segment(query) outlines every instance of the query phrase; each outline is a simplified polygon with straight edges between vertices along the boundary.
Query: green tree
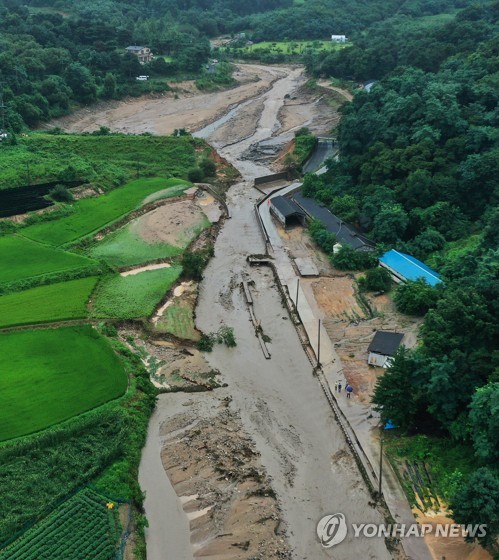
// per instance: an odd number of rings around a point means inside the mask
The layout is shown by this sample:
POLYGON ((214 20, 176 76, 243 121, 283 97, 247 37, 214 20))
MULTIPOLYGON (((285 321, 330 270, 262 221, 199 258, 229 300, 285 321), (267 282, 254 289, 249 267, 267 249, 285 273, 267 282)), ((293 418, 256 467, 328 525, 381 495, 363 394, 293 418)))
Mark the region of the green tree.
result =
POLYGON ((496 547, 496 540, 499 535, 499 480, 488 468, 484 467, 473 472, 465 485, 458 489, 452 501, 450 506, 453 512, 453 517, 457 523, 467 525, 482 524, 486 525, 486 535, 473 538, 471 536, 468 540, 478 540, 482 545, 496 547))
POLYGON ((419 279, 415 281, 408 281, 399 285, 394 294, 394 301, 398 310, 405 314, 414 315, 423 315, 431 308, 435 306, 438 300, 439 293, 439 289, 431 286, 423 279, 419 279))
POLYGON ((386 269, 379 267, 378 267, 367 270, 365 277, 365 279, 362 283, 362 288, 368 291, 375 291, 373 292, 382 291, 387 291, 390 289, 392 282, 392 278, 390 273, 386 269))
POLYGON ((357 222, 359 212, 358 203, 355 197, 348 194, 342 196, 334 197, 331 204, 332 211, 347 223, 353 223, 357 222))
POLYGON ((72 90, 77 100, 78 100, 84 103, 89 103, 94 102, 97 98, 97 88, 93 77, 88 68, 79 63, 73 63, 68 68, 66 72, 66 82, 72 90))
POLYGON ((116 76, 112 73, 107 73, 104 79, 103 86, 103 97, 107 99, 113 99, 116 94, 116 76))
POLYGON ((393 362, 384 375, 378 379, 372 399, 375 410, 379 412, 384 423, 390 420, 397 426, 405 431, 414 427, 417 423, 417 419, 422 407, 422 393, 415 383, 416 361, 414 355, 402 346, 394 358, 393 362))
POLYGON ((347 245, 343 245, 339 250, 339 251, 331 256, 331 263, 337 268, 341 270, 363 270, 375 267, 377 265, 378 261, 377 257, 371 252, 363 251, 357 251, 347 245))
POLYGON ((478 389, 472 399, 470 406, 469 418, 471 427, 471 435, 476 455, 481 459, 489 461, 496 460, 499 456, 499 382, 494 382, 478 389))
POLYGON ((374 219, 373 236, 377 241, 387 243, 395 243, 403 237, 409 222, 409 218, 401 204, 386 204, 381 207, 379 212, 374 219))
POLYGON ((204 158, 199 162, 199 166, 203 172, 205 177, 214 177, 216 174, 216 165, 214 161, 210 159, 206 158, 204 158))

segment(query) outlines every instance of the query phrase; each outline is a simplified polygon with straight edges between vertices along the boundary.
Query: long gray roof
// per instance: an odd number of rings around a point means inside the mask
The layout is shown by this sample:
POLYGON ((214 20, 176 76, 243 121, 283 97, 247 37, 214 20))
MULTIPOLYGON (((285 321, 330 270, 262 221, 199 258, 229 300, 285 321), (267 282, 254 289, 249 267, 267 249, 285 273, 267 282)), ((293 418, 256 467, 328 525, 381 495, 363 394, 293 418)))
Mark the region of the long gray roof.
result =
POLYGON ((327 230, 335 235, 338 242, 342 244, 346 244, 356 249, 372 250, 376 245, 357 230, 354 226, 346 223, 325 207, 320 205, 314 200, 304 196, 298 191, 291 196, 307 214, 323 223, 327 230))

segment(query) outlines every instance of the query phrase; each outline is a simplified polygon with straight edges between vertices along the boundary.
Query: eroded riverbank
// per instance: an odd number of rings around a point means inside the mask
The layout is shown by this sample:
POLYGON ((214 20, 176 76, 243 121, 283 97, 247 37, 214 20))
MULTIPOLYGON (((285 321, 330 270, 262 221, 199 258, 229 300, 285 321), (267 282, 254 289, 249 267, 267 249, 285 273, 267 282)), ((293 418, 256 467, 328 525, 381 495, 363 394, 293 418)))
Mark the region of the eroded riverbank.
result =
MULTIPOLYGON (((205 272, 196 313, 198 327, 205 332, 216 331, 222 323, 234 328, 238 345, 232 350, 219 345, 207 358, 212 367, 220 371, 231 399, 229 410, 238 414, 243 430, 251 435, 278 500, 293 558, 316 560, 324 559, 391 558, 382 540, 353 539, 333 553, 319 544, 315 533, 317 521, 328 513, 343 512, 351 522, 381 522, 381 514, 369 506, 370 497, 341 433, 334 421, 329 406, 312 374, 312 368, 283 306, 270 269, 250 269, 245 259, 249 254, 264 253, 265 247, 253 207, 258 195, 251 183, 253 177, 271 172, 269 168, 240 158, 250 145, 267 138, 279 130, 278 114, 286 96, 291 94, 301 83, 301 70, 295 69, 273 84, 272 89, 254 102, 262 105, 251 136, 242 126, 240 141, 224 142, 228 134, 234 139, 238 116, 237 112, 201 133, 223 156, 240 170, 244 179, 229 190, 227 200, 232 218, 225 223, 216 241, 215 254, 205 272), (272 356, 269 361, 262 353, 239 286, 243 276, 251 282, 255 313, 268 339, 272 356)), ((239 550, 223 558, 250 558, 239 550)), ((148 535, 148 544, 153 537, 151 530, 148 535)))

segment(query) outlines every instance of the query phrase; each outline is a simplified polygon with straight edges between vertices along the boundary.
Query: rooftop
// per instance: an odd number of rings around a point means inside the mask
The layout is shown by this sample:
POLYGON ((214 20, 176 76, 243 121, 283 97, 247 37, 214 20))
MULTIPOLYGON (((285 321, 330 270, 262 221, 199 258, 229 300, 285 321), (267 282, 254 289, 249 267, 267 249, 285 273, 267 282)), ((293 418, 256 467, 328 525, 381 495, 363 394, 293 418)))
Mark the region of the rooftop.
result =
POLYGON ((285 217, 292 216, 298 214, 302 216, 304 215, 303 210, 293 201, 284 197, 279 195, 271 198, 271 204, 285 217))
POLYGON ((293 194, 293 198, 303 210, 312 217, 321 221, 328 231, 335 235, 337 240, 340 244, 346 244, 355 249, 370 250, 374 248, 375 244, 364 236, 361 232, 351 225, 346 223, 330 211, 327 207, 322 206, 312 199, 304 196, 299 192, 293 194))
POLYGON ((417 259, 407 254, 394 250, 390 250, 383 255, 379 260, 382 265, 391 270, 394 274, 407 280, 412 280, 414 281, 421 278, 425 279, 428 284, 432 286, 442 282, 440 279, 439 274, 417 259))
POLYGON ((377 331, 373 339, 368 348, 368 352, 372 352, 386 356, 394 356, 397 351, 404 336, 404 334, 385 331, 377 331))

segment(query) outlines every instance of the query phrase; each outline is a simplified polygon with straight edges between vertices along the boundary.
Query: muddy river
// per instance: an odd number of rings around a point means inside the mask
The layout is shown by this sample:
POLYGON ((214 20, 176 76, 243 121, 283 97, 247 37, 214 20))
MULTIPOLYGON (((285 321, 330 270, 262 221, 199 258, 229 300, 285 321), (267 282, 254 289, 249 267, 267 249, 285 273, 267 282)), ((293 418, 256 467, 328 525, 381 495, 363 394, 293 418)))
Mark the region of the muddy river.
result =
MULTIPOLYGON (((208 141, 241 172, 243 180, 228 191, 227 202, 232 216, 225 223, 216 241, 215 254, 205 272, 196 313, 198 327, 206 332, 216 331, 222 323, 234 328, 238 347, 229 348, 219 345, 207 357, 212 367, 220 370, 228 387, 219 391, 232 398, 231 407, 239 412, 243 427, 253 438, 280 504, 287 537, 295 560, 349 559, 387 559, 391 557, 382 539, 356 539, 351 535, 340 545, 332 549, 322 548, 316 536, 316 524, 325 514, 343 513, 350 523, 380 523, 382 519, 378 511, 369 506, 370 497, 322 391, 312 373, 312 367, 301 346, 299 339, 282 303, 270 269, 249 267, 245 259, 249 254, 262 254, 265 248, 253 206, 260 193, 251 186, 254 177, 273 172, 265 166, 242 158, 249 146, 270 137, 281 130, 278 113, 285 101, 303 82, 303 71, 298 68, 279 69, 280 76, 265 93, 258 92, 252 103, 245 102, 217 121, 196 133, 208 141), (271 360, 264 358, 239 286, 242 276, 253 282, 254 310, 264 332, 270 339, 271 360), (241 117, 250 107, 255 118, 249 123, 241 117), (240 116, 245 124, 238 130, 240 116)), ((194 552, 190 544, 188 520, 161 464, 160 453, 164 440, 160 433, 161 424, 182 408, 187 395, 169 394, 160 396, 157 409, 150 422, 149 435, 140 470, 140 483, 146 494, 145 507, 149 520, 149 528, 146 533, 149 560, 192 560, 194 552)))

